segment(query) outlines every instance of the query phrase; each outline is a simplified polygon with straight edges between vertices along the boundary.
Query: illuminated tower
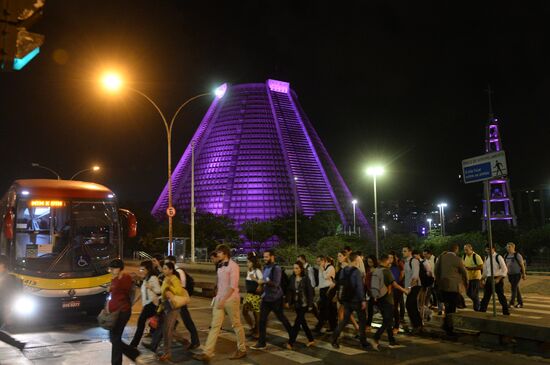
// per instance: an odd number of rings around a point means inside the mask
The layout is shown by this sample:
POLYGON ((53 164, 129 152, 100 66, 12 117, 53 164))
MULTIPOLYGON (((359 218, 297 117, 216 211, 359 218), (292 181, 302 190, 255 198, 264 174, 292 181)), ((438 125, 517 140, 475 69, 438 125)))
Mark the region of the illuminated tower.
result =
MULTIPOLYGON (((335 211, 340 216, 343 228, 353 224, 353 197, 320 139, 299 103, 298 98, 287 82, 268 80, 264 83, 226 85, 224 95, 214 100, 181 158, 173 174, 173 187, 174 205, 184 216, 190 213, 191 179, 191 148, 195 145, 195 205, 197 210, 232 217, 238 225, 250 219, 266 220, 293 214, 296 203, 298 211, 309 217, 320 211, 335 211)), ((167 189, 165 188, 151 212, 158 219, 163 219, 167 205, 167 189)), ((366 234, 371 233, 366 218, 360 210, 356 209, 357 226, 366 234)))
MULTIPOLYGON (((509 175, 502 178, 496 179, 490 181, 491 221, 501 221, 505 222, 510 226, 516 227, 517 223, 510 186, 509 175)), ((490 88, 488 89, 489 101, 489 118, 486 125, 485 148, 486 153, 501 151, 503 149, 498 120, 494 115, 492 109, 492 93, 490 88)), ((486 201, 483 200, 483 206, 482 229, 486 231, 487 215, 486 201)))

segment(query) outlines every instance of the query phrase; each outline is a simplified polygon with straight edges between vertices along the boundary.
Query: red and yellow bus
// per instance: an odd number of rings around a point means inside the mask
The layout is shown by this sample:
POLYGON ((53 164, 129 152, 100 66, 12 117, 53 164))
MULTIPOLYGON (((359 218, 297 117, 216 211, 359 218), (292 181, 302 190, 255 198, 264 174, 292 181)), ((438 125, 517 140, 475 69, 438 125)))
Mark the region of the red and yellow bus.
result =
POLYGON ((125 222, 127 236, 132 237, 136 235, 137 222, 134 215, 129 211, 118 208, 115 194, 105 186, 89 182, 41 179, 15 180, 0 202, 0 215, 3 219, 0 238, 0 253, 9 256, 11 271, 22 280, 25 296, 15 304, 16 311, 24 315, 28 312, 44 311, 81 310, 93 313, 97 312, 104 306, 111 277, 108 271, 108 264, 113 259, 122 256, 123 250, 122 226, 120 222, 125 222))

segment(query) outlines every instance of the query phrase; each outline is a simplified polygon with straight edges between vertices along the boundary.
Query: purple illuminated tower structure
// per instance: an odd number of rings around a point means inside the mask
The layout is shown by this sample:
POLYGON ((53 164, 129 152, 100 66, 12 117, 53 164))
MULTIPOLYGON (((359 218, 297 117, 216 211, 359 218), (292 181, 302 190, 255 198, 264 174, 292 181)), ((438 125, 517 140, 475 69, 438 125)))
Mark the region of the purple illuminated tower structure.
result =
MULTIPOLYGON (((504 178, 496 179, 490 181, 491 220, 505 222, 509 225, 515 227, 517 223, 510 186, 509 175, 504 178)), ((500 134, 498 119, 494 115, 492 109, 492 101, 491 88, 488 89, 489 99, 489 119, 486 126, 485 149, 485 153, 497 152, 502 150, 502 142, 500 134)), ((487 224, 487 207, 485 199, 483 205, 482 230, 485 231, 487 224)))
MULTIPOLYGON (((207 112, 173 173, 173 187, 174 205, 185 217, 190 215, 191 159, 191 149, 194 144, 195 166, 195 210, 232 217, 238 226, 249 219, 265 220, 293 214, 296 203, 298 211, 309 217, 320 211, 337 211, 345 228, 353 224, 353 197, 335 165, 300 105, 296 93, 289 87, 289 83, 275 80, 268 80, 264 83, 232 85, 225 84, 220 87, 225 93, 219 93, 207 112)), ((151 213, 158 219, 163 219, 167 205, 167 188, 165 187, 151 213)), ((371 232, 365 216, 358 208, 356 214, 357 224, 366 235, 371 232)))

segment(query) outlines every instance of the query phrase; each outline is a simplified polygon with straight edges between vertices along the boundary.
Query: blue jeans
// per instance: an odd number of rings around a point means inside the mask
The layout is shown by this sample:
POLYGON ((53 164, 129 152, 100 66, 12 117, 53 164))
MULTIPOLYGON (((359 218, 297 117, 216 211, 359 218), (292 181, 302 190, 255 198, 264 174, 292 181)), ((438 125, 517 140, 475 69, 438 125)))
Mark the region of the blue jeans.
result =
POLYGON ((517 296, 517 303, 521 305, 523 305, 523 301, 521 293, 519 288, 519 284, 521 280, 521 273, 517 274, 510 274, 508 275, 508 279, 511 285, 511 295, 510 304, 512 307, 515 303, 516 298, 517 296))

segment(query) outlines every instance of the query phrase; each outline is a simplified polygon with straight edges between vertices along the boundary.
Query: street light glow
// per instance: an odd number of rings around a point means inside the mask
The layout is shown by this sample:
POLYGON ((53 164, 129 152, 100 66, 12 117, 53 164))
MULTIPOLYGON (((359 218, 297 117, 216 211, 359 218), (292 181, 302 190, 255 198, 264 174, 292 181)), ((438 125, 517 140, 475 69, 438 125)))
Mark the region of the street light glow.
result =
POLYGON ((353 206, 354 205, 356 205, 358 201, 355 199, 352 201, 353 206))
POLYGON ((223 97, 227 89, 227 84, 225 83, 221 85, 214 90, 214 93, 217 98, 220 99, 223 97))
POLYGON ((92 168, 93 171, 99 171, 100 170, 100 166, 96 165, 95 164, 92 168))
POLYGON ((374 166, 372 167, 368 167, 367 170, 367 174, 371 176, 379 176, 384 174, 384 167, 380 166, 374 166))
POLYGON ((447 207, 447 203, 441 203, 437 205, 439 208, 443 208, 447 207))
POLYGON ((113 72, 109 72, 105 74, 104 74, 101 80, 102 83, 105 89, 111 92, 116 92, 120 90, 122 86, 123 82, 122 79, 119 74, 113 72))

